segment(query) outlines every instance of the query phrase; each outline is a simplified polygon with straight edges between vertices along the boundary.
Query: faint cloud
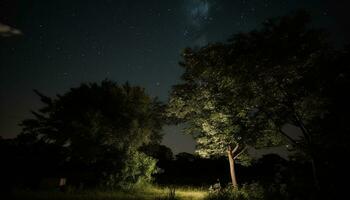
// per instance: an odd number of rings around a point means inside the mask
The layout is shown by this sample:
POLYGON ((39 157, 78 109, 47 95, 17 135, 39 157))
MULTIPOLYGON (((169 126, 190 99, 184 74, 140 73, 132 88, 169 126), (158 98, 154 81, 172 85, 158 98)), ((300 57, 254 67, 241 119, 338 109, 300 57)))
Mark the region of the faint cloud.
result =
POLYGON ((192 44, 199 47, 207 44, 208 43, 207 34, 207 27, 210 23, 212 19, 211 15, 210 17, 210 12, 212 8, 215 1, 205 0, 186 0, 184 6, 185 4, 185 14, 187 19, 186 22, 186 26, 184 31, 183 34, 186 40, 191 41, 192 44))
POLYGON ((211 6, 209 2, 206 0, 191 0, 187 1, 187 11, 188 21, 194 26, 201 27, 207 20, 209 15, 209 11, 211 6))
POLYGON ((8 25, 4 24, 0 22, 0 37, 9 37, 18 35, 22 35, 22 32, 18 29, 12 27, 8 25))

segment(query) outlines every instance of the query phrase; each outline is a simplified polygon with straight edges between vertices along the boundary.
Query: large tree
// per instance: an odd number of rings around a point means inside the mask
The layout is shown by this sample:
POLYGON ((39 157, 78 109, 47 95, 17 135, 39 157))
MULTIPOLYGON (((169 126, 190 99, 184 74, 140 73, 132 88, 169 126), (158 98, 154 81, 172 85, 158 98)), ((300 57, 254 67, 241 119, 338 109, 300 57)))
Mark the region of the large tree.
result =
POLYGON ((37 111, 33 111, 34 119, 24 120, 22 124, 23 128, 22 135, 34 135, 38 140, 59 146, 65 154, 65 165, 67 170, 74 174, 82 174, 81 179, 89 177, 96 182, 92 184, 104 183, 111 186, 116 185, 122 182, 133 183, 146 179, 150 179, 150 173, 153 173, 155 168, 155 161, 138 150, 144 145, 160 142, 161 138, 160 132, 162 123, 160 110, 163 108, 160 103, 146 94, 143 88, 130 86, 129 84, 119 85, 114 82, 105 80, 99 84, 95 83, 83 84, 77 88, 73 88, 69 91, 62 95, 58 95, 54 98, 48 97, 36 91, 45 105, 37 111))
POLYGON ((248 146, 258 147, 281 144, 288 141, 306 155, 311 162, 316 182, 314 137, 310 123, 322 117, 328 101, 322 92, 326 84, 321 78, 320 73, 329 66, 326 62, 329 50, 323 31, 306 28, 310 18, 305 12, 299 12, 293 15, 265 21, 261 29, 235 35, 226 43, 209 44, 197 50, 188 48, 184 50, 183 57, 181 64, 185 71, 182 77, 183 83, 174 86, 169 104, 168 115, 187 122, 187 129, 197 140, 197 150, 200 155, 206 156, 227 153, 230 163, 232 185, 237 186, 234 169, 235 160, 244 155, 240 149, 244 149, 248 146), (300 140, 293 137, 282 128, 287 124, 294 125, 300 129, 302 136, 300 140))

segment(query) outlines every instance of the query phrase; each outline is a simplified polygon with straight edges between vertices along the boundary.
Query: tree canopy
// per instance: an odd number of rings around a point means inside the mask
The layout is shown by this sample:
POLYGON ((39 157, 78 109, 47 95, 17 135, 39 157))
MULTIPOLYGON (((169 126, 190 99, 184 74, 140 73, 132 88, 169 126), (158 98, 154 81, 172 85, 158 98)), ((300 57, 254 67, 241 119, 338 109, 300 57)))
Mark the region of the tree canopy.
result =
POLYGON ((157 100, 152 98, 146 94, 143 88, 131 86, 127 83, 123 85, 119 85, 111 81, 105 80, 99 84, 95 83, 83 84, 77 88, 73 88, 65 94, 52 98, 35 91, 39 96, 44 106, 37 111, 32 112, 35 118, 22 121, 23 130, 22 135, 32 135, 38 140, 59 146, 65 154, 65 165, 70 170, 75 167, 80 172, 86 171, 89 174, 98 182, 104 182, 108 185, 115 185, 121 182, 135 183, 139 181, 143 178, 150 179, 150 174, 155 173, 155 160, 139 151, 140 146, 160 143, 162 136, 160 132, 162 125, 161 112, 162 106, 157 100))
MULTIPOLYGON (((315 121, 321 121, 330 103, 330 98, 325 92, 329 86, 340 74, 344 73, 344 68, 340 66, 334 66, 334 53, 327 41, 327 34, 321 30, 308 28, 309 16, 304 12, 298 12, 289 16, 268 20, 264 23, 261 29, 245 33, 236 34, 224 43, 212 43, 198 49, 186 48, 182 54, 183 60, 180 64, 185 69, 182 78, 182 83, 174 86, 169 103, 168 115, 177 119, 185 121, 187 125, 187 131, 197 139, 197 152, 203 156, 217 155, 249 146, 258 148, 266 146, 277 145, 289 142, 313 161, 316 153, 314 146, 320 133, 316 130, 315 121), (282 129, 287 123, 300 129, 302 135, 300 139, 296 139, 282 129), (335 72, 329 75, 330 71, 335 72)), ((240 153, 236 152, 233 158, 239 158, 240 153)))

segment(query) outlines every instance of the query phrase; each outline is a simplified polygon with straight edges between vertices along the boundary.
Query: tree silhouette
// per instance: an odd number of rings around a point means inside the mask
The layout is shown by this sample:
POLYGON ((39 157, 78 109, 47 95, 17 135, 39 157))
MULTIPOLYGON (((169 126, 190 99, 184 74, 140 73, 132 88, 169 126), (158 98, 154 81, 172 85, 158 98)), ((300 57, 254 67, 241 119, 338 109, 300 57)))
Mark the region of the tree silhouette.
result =
POLYGON ((146 95, 143 88, 130 86, 128 83, 120 86, 111 81, 106 80, 99 84, 95 83, 83 84, 77 88, 73 88, 63 95, 58 95, 54 98, 48 97, 37 91, 35 91, 45 105, 37 111, 33 111, 34 119, 24 120, 22 124, 23 128, 22 135, 33 135, 39 140, 49 144, 54 144, 60 147, 65 154, 65 165, 69 174, 74 176, 81 174, 80 178, 76 178, 78 182, 82 179, 90 179, 91 184, 105 183, 106 185, 113 186, 123 183, 136 183, 142 180, 149 181, 155 169, 155 160, 154 160, 138 150, 141 146, 153 143, 159 143, 161 139, 160 131, 162 123, 160 110, 162 106, 158 101, 146 95))

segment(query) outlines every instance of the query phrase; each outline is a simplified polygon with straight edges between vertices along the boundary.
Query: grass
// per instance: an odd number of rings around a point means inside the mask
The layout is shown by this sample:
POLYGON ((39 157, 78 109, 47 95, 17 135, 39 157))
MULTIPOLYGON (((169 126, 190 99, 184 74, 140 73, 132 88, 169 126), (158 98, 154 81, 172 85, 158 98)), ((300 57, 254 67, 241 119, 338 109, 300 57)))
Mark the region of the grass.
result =
POLYGON ((207 191, 199 188, 185 187, 175 187, 169 188, 167 187, 149 186, 144 188, 129 190, 131 191, 108 191, 94 190, 82 191, 70 192, 48 191, 17 191, 14 195, 15 199, 44 200, 104 200, 173 200, 177 199, 182 200, 199 200, 204 199, 207 195, 207 191))

